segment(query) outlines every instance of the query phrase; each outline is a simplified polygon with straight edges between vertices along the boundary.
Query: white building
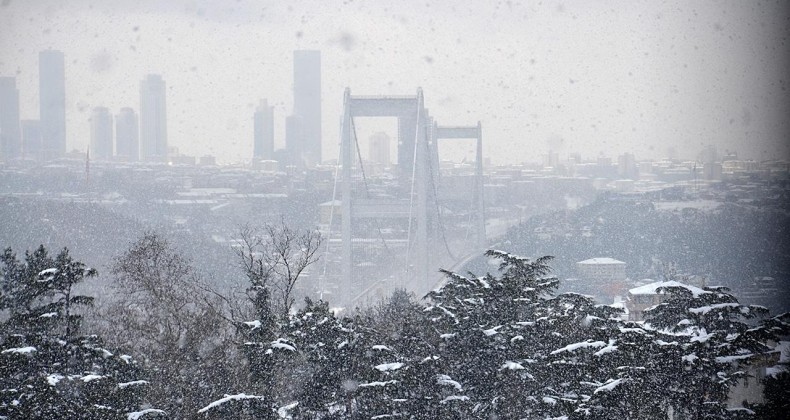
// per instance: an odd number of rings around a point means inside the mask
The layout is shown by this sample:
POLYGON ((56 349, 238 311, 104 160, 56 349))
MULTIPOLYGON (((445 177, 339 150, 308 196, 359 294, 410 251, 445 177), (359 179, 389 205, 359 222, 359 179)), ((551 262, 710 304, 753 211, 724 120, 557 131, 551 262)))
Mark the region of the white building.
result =
POLYGON ((611 302, 615 296, 621 296, 625 292, 627 276, 626 275, 626 263, 612 258, 603 257, 605 258, 593 258, 582 261, 576 263, 578 277, 582 280, 579 286, 581 292, 590 293, 603 301, 611 302))
POLYGON ((627 265, 625 262, 610 258, 592 258, 576 263, 577 271, 581 277, 589 280, 600 281, 611 281, 609 280, 623 281, 627 278, 625 270, 627 265))

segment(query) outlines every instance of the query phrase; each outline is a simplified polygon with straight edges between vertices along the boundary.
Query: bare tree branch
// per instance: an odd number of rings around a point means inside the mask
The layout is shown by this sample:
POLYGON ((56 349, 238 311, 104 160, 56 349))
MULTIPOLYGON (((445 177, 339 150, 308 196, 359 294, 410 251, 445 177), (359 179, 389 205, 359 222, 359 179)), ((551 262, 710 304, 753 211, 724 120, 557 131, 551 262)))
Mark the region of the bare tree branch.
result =
POLYGON ((274 313, 286 315, 290 312, 295 301, 294 291, 299 278, 307 268, 318 260, 317 252, 322 240, 319 232, 307 230, 293 230, 282 221, 278 224, 266 224, 259 228, 244 225, 239 228, 240 245, 234 249, 239 258, 240 264, 252 285, 247 294, 251 299, 255 298, 257 288, 267 288, 271 297, 274 313))

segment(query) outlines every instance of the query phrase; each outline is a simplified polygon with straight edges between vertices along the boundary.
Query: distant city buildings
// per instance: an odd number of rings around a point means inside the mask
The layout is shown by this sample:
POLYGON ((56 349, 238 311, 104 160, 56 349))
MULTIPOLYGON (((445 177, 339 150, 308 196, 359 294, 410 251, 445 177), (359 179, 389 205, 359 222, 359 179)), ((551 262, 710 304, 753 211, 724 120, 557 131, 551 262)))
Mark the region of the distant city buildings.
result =
POLYGON ((16 86, 16 79, 13 77, 0 77, 0 160, 10 160, 20 157, 22 152, 22 142, 20 128, 19 92, 16 86))
POLYGON ((39 52, 39 69, 40 121, 42 133, 44 159, 62 156, 66 153, 65 86, 65 72, 64 55, 61 51, 51 50, 39 52))
POLYGON ((636 160, 634 155, 630 153, 626 153, 618 156, 618 175, 620 178, 629 179, 635 180, 639 178, 639 172, 636 160))
POLYGON ((147 161, 166 161, 168 154, 166 100, 166 85, 160 74, 150 74, 140 83, 140 158, 147 161))
POLYGON ((119 113, 115 118, 116 154, 120 160, 131 161, 135 161, 139 160, 139 139, 138 116, 132 108, 125 107, 120 109, 119 113))
POLYGON ((253 158, 260 160, 271 160, 274 156, 274 108, 268 105, 267 99, 262 99, 254 114, 254 129, 253 158))
POLYGON ((95 107, 92 112, 90 122, 91 144, 90 150, 93 157, 97 159, 111 159, 113 156, 113 137, 112 118, 108 108, 104 107, 95 107))
POLYGON ((385 132, 378 132, 370 136, 368 150, 369 160, 371 163, 378 164, 385 166, 390 166, 390 138, 385 132))
MULTIPOLYGON (((301 139, 291 135, 292 144, 286 147, 296 163, 311 166, 322 163, 321 148, 321 60, 320 51, 314 50, 296 50, 293 57, 294 79, 294 109, 293 116, 300 118, 301 132, 301 139)), ((295 124, 297 120, 290 120, 295 124)))

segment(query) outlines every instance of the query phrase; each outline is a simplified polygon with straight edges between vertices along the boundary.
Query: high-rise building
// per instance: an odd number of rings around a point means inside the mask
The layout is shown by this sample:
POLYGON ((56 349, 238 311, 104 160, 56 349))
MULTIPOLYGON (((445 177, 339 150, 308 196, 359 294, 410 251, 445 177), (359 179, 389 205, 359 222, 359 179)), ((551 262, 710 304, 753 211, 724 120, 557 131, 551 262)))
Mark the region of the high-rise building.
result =
POLYGON ((262 99, 254 114, 254 146, 253 157, 257 159, 268 160, 272 160, 274 153, 274 128, 273 107, 268 105, 267 100, 262 99))
POLYGON ((39 83, 40 105, 40 120, 43 143, 43 152, 46 158, 58 157, 66 154, 65 89, 65 72, 64 55, 61 51, 51 50, 39 52, 39 83))
POLYGON ((300 117, 302 122, 303 144, 301 148, 301 156, 295 160, 301 161, 310 166, 321 163, 322 158, 321 153, 321 62, 320 51, 314 50, 296 50, 294 54, 294 116, 300 117))
POLYGON ((21 127, 23 150, 23 156, 27 158, 31 158, 39 160, 42 159, 43 143, 41 125, 39 120, 21 120, 21 127))
POLYGON ((139 137, 138 118, 136 112, 131 108, 125 107, 120 109, 119 113, 115 118, 116 155, 126 161, 135 161, 139 160, 139 137))
POLYGON ((16 81, 14 77, 0 77, 0 159, 7 160, 13 159, 21 156, 22 148, 20 125, 19 96, 19 92, 16 86, 16 81))
POLYGON ((286 149, 288 157, 288 161, 285 163, 292 165, 303 166, 307 164, 304 158, 304 123, 302 117, 297 115, 293 115, 286 118, 286 126, 285 135, 286 149))
POLYGON ((377 132, 370 137, 369 140, 368 153, 370 163, 379 164, 386 166, 390 166, 390 138, 385 132, 377 132))
POLYGON ((168 151, 167 138, 166 97, 166 84, 160 75, 150 74, 141 82, 140 89, 140 155, 142 160, 166 161, 168 151))
POLYGON ((104 107, 96 107, 92 110, 90 125, 91 139, 91 148, 92 156, 97 159, 110 159, 113 155, 113 137, 112 118, 108 108, 104 107))

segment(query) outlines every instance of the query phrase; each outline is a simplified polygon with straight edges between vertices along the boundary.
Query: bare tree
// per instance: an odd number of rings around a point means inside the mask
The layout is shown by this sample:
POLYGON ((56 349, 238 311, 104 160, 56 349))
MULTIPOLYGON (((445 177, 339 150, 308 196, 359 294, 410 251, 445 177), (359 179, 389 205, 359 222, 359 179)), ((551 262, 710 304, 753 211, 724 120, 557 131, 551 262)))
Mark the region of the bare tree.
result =
POLYGON ((295 300, 294 289, 302 273, 312 264, 318 261, 317 252, 322 241, 320 233, 309 230, 293 230, 282 221, 278 224, 265 224, 261 227, 241 226, 239 232, 240 246, 234 249, 251 284, 250 292, 255 295, 250 296, 258 307, 266 304, 263 300, 272 299, 271 305, 274 313, 285 316, 291 311, 295 300))
POLYGON ((185 417, 192 414, 221 389, 231 389, 238 378, 244 379, 233 370, 238 368, 230 362, 239 350, 232 340, 235 330, 228 318, 232 317, 229 301, 210 289, 193 268, 190 261, 184 257, 163 238, 155 233, 147 232, 141 237, 122 255, 116 259, 111 270, 114 277, 112 287, 116 294, 115 301, 106 308, 103 318, 108 320, 108 340, 140 357, 150 371, 155 372, 158 380, 152 387, 152 397, 166 405, 169 412, 185 417))

